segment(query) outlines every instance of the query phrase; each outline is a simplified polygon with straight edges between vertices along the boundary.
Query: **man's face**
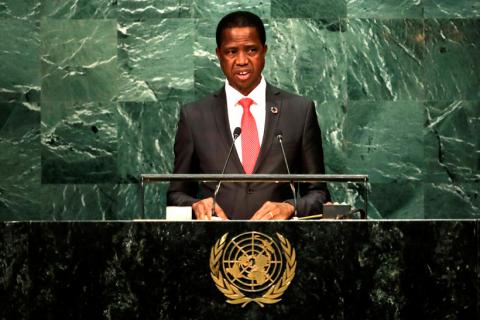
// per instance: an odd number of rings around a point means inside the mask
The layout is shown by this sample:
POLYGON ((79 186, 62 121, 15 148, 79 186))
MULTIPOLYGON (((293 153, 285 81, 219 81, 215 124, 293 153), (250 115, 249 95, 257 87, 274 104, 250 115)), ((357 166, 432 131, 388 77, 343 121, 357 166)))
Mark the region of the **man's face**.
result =
POLYGON ((228 28, 223 31, 220 48, 216 48, 216 53, 220 63, 222 70, 226 77, 230 85, 246 96, 261 82, 261 73, 264 67, 267 47, 263 45, 254 27, 239 27, 237 28, 228 28))

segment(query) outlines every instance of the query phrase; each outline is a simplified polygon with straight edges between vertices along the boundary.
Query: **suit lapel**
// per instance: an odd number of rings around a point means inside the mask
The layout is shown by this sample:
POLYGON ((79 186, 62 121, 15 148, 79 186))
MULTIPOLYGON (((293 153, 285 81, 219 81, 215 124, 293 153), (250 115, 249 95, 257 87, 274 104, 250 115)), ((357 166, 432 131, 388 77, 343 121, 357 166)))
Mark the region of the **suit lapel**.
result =
POLYGON ((268 154, 274 140, 275 132, 277 127, 278 121, 281 111, 281 100, 279 96, 280 91, 274 87, 267 83, 266 92, 266 104, 265 125, 264 134, 260 151, 259 155, 254 168, 254 173, 257 173, 257 171, 265 160, 268 154))
MULTIPOLYGON (((223 86, 218 92, 214 94, 218 101, 217 103, 212 106, 212 111, 214 115, 216 126, 219 133, 220 140, 224 147, 228 151, 233 142, 232 133, 230 132, 230 128, 228 116, 225 88, 223 86)), ((234 147, 229 162, 233 164, 237 171, 232 173, 244 173, 243 167, 241 163, 238 155, 234 147)), ((221 159, 222 166, 226 159, 221 159)))

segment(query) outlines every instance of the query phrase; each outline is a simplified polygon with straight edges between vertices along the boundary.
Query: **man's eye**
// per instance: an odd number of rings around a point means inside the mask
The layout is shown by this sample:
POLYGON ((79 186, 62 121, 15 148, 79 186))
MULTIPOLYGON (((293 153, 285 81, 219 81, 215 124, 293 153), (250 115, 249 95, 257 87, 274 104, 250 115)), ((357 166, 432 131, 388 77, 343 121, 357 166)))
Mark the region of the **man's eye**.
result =
POLYGON ((227 50, 226 53, 228 55, 233 55, 237 52, 236 51, 232 49, 233 50, 227 50))

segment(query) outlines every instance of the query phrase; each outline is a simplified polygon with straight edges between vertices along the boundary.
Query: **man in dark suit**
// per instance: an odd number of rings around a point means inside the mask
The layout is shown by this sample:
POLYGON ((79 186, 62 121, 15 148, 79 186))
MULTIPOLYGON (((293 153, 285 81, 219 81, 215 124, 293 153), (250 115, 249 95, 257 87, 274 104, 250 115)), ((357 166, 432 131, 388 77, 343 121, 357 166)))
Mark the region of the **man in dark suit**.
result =
MULTIPOLYGON (((268 84, 262 76, 267 49, 264 25, 259 17, 249 12, 239 11, 227 15, 218 23, 216 35, 217 45, 216 53, 226 79, 225 86, 217 92, 182 108, 176 136, 174 173, 220 173, 233 140, 232 133, 236 127, 241 127, 241 134, 236 143, 225 173, 237 174, 241 173, 282 174, 287 173, 280 146, 276 136, 281 132, 288 162, 292 173, 324 174, 324 166, 321 136, 313 102, 302 97, 283 91, 268 84)), ((216 215, 223 219, 282 220, 291 218, 294 213, 293 196, 288 183, 224 183, 217 196, 216 215)), ((201 183, 175 182, 170 184, 168 195, 168 205, 191 206, 197 219, 211 219, 215 183, 201 183)), ((324 183, 302 184, 297 205, 298 215, 319 214, 323 202, 329 201, 330 195, 324 183)))

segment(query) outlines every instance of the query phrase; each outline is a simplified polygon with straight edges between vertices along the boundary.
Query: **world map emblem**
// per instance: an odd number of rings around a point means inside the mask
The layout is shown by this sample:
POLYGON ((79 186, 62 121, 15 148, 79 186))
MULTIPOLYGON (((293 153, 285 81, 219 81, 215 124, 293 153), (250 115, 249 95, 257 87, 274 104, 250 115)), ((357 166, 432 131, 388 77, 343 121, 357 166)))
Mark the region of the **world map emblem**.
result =
POLYGON ((275 239, 265 234, 256 231, 252 231, 236 235, 227 242, 228 232, 219 238, 211 249, 210 262, 211 276, 217 288, 225 295, 227 303, 238 304, 243 307, 252 302, 256 303, 262 307, 266 304, 278 303, 294 277, 296 268, 296 253, 288 240, 277 232, 275 239))

